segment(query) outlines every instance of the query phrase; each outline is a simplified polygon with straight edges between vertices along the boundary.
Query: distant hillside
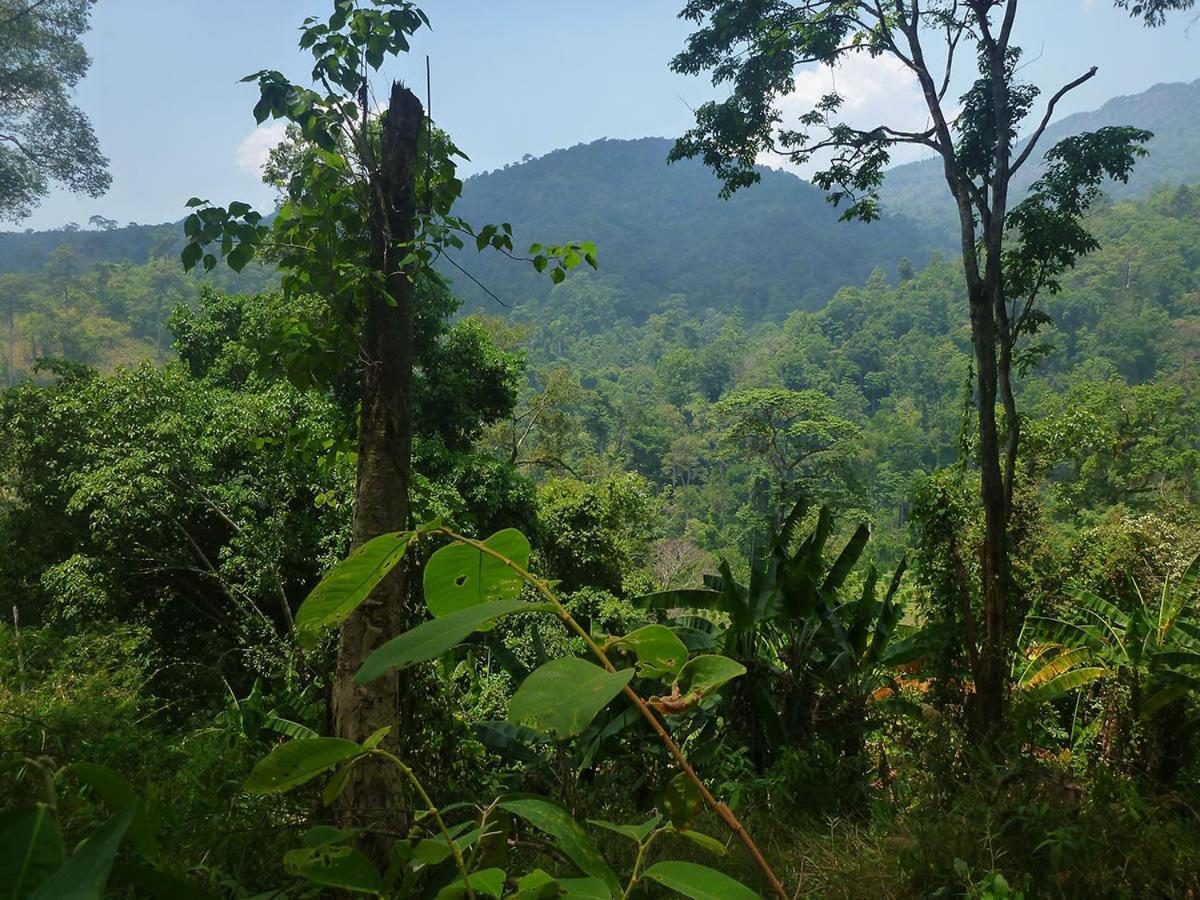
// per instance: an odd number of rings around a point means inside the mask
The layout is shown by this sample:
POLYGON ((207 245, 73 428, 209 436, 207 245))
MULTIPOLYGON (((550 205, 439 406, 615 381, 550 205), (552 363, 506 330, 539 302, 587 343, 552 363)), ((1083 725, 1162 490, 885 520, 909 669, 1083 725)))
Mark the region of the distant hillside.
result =
MULTIPOLYGON (((1149 155, 1139 161, 1128 184, 1111 183, 1106 190, 1114 199, 1144 198, 1160 187, 1200 182, 1200 80, 1189 83, 1158 84, 1139 94, 1113 98, 1097 110, 1075 114, 1051 124, 1039 144, 1036 159, 1062 138, 1110 125, 1130 125, 1152 131, 1155 136, 1149 145, 1149 155)), ((934 229, 938 234, 953 237, 958 221, 944 181, 940 160, 932 159, 895 167, 887 173, 883 193, 885 207, 892 212, 909 216, 934 229)), ((1040 172, 1040 166, 1029 165, 1018 174, 1018 189, 1026 190, 1040 172)))
POLYGON ((182 246, 182 230, 179 224, 166 223, 158 225, 132 225, 108 230, 55 230, 35 232, 0 232, 0 273, 16 273, 27 274, 39 271, 53 252, 62 246, 74 249, 74 257, 80 265, 89 267, 98 263, 145 263, 153 257, 178 253, 182 246))
MULTIPOLYGON (((799 308, 818 308, 842 285, 863 282, 878 265, 891 272, 905 255, 920 265, 926 261, 934 244, 911 222, 896 217, 868 225, 843 223, 819 190, 791 174, 764 170, 762 183, 723 201, 718 197, 719 183, 707 168, 696 162, 665 164, 671 140, 648 138, 633 141, 602 140, 557 151, 537 159, 468 179, 459 210, 466 220, 478 223, 505 221, 512 223, 519 250, 533 242, 589 239, 597 243, 602 275, 619 281, 626 297, 638 298, 628 313, 637 319, 670 295, 683 295, 691 309, 741 310, 751 317, 778 316, 799 308)), ((506 302, 518 304, 550 292, 550 282, 523 265, 472 250, 457 257, 460 263, 506 302)), ((450 271, 456 289, 469 303, 498 311, 495 303, 462 276, 450 271)))

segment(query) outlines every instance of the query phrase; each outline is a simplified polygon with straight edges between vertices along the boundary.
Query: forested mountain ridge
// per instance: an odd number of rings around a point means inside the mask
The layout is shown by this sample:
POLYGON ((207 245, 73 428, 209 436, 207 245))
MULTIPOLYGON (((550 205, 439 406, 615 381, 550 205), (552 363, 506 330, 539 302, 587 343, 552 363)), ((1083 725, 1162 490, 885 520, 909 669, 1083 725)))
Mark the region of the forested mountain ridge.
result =
MULTIPOLYGON (((1044 151, 1065 137, 1114 125, 1127 125, 1149 130, 1155 135, 1148 145, 1148 155, 1138 161, 1127 183, 1108 182, 1105 192, 1117 199, 1145 197, 1160 187, 1200 182, 1200 79, 1189 83, 1160 83, 1139 94, 1114 97, 1097 109, 1067 116, 1049 125, 1040 144, 1044 151)), ((897 166, 887 171, 882 193, 885 208, 896 214, 905 215, 952 239, 958 226, 952 201, 946 189, 940 160, 930 159, 897 166)), ((1022 190, 1028 188, 1041 172, 1041 165, 1028 165, 1013 183, 1022 190)), ((1040 152, 1029 161, 1040 163, 1040 152)))
MULTIPOLYGON (((468 222, 511 222, 518 249, 556 234, 593 242, 599 247, 602 271, 628 285, 630 297, 676 293, 687 296, 690 308, 738 309, 751 318, 785 315, 795 308, 818 308, 840 285, 862 281, 876 265, 892 269, 903 256, 923 263, 934 245, 915 224, 896 217, 869 225, 840 223, 820 191, 788 172, 764 170, 761 186, 724 201, 718 197, 719 183, 703 165, 691 161, 668 166, 666 158, 672 142, 662 137, 628 141, 605 139, 560 150, 466 180, 459 211, 468 222), (790 250, 780 254, 774 241, 782 241, 790 250)), ((24 234, 0 234, 0 272, 37 272, 57 247, 71 246, 79 263, 144 262, 155 256, 175 255, 183 244, 179 226, 131 226, 104 231, 73 230, 24 234)), ((546 293, 550 284, 527 267, 467 249, 454 260, 509 306, 546 293)), ((498 304, 451 263, 441 265, 467 307, 500 310, 498 304)), ((643 319, 649 310, 635 306, 622 312, 643 319)))
MULTIPOLYGON (((509 221, 519 246, 551 234, 589 240, 597 244, 602 274, 618 279, 632 303, 621 312, 639 321, 651 310, 636 303, 639 296, 684 295, 688 309, 738 310, 751 319, 782 316, 797 308, 818 309, 839 286, 864 280, 877 265, 892 269, 903 256, 924 263, 934 244, 917 224, 895 216, 869 225, 841 223, 821 191, 789 172, 762 170, 762 183, 727 200, 719 199, 720 183, 702 163, 688 161, 668 165, 665 159, 673 142, 661 137, 628 141, 606 139, 576 146, 466 180, 460 207, 464 218, 474 222, 509 221)), ((506 260, 467 252, 456 260, 508 304, 547 294, 550 286, 533 273, 506 260)), ((447 270, 468 307, 499 308, 466 278, 447 270)))

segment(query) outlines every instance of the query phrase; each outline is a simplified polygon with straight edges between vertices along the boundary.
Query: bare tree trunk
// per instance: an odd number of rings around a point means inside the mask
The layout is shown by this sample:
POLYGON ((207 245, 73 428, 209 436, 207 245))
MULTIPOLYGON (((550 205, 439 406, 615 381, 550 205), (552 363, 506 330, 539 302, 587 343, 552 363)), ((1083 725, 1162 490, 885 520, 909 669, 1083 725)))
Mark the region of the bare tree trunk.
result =
MULTIPOLYGON (((362 397, 352 543, 356 548, 379 534, 408 528, 412 427, 413 327, 414 288, 410 270, 398 265, 412 247, 416 212, 415 179, 418 138, 424 114, 418 98, 398 83, 393 85, 389 109, 382 121, 381 152, 370 183, 373 262, 386 277, 386 290, 374 292, 368 301, 362 339, 362 397)), ((337 736, 360 742, 382 727, 393 728, 383 747, 398 753, 404 737, 401 678, 395 671, 360 688, 352 680, 364 660, 375 648, 404 629, 412 616, 405 567, 400 565, 341 627, 337 662, 332 689, 333 726, 337 736)), ((365 848, 377 864, 386 867, 393 838, 407 827, 408 805, 400 773, 392 766, 369 758, 360 763, 338 805, 342 825, 376 830, 365 848)))

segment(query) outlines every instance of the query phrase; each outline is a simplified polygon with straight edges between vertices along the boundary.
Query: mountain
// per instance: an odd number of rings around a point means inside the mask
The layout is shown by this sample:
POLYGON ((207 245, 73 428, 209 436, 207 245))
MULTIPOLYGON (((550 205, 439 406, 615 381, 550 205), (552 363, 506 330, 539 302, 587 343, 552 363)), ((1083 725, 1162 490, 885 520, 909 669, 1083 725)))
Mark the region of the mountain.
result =
MULTIPOLYGON (((672 142, 661 137, 635 140, 598 140, 467 179, 458 211, 470 223, 510 222, 518 250, 534 242, 550 243, 586 239, 597 244, 601 275, 619 282, 636 307, 627 311, 636 318, 649 312, 670 295, 682 295, 691 309, 742 310, 748 317, 779 316, 798 308, 817 309, 843 284, 863 282, 877 265, 891 272, 903 256, 923 264, 934 244, 914 222, 896 216, 868 225, 841 222, 821 191, 790 173, 763 169, 761 183, 722 201, 718 179, 700 162, 665 163, 672 142)), ((507 303, 522 303, 550 292, 550 281, 527 266, 471 249, 455 260, 507 303)), ((456 289, 471 306, 497 305, 465 277, 450 270, 456 289)))
MULTIPOLYGON (((1117 200, 1147 197, 1159 187, 1200 182, 1200 83, 1199 79, 1190 83, 1163 83, 1138 94, 1113 98, 1097 110, 1075 114, 1052 123, 1043 135, 1034 158, 1040 160, 1043 153, 1063 138, 1111 125, 1130 125, 1151 131, 1155 134, 1148 146, 1149 154, 1138 162, 1128 184, 1109 183, 1105 191, 1117 200)), ((953 241, 957 232, 957 217, 945 184, 940 159, 929 159, 895 167, 887 172, 883 192, 884 207, 889 211, 910 217, 953 241)), ((1040 166, 1029 165, 1018 173, 1015 184, 1019 192, 1024 192, 1040 174, 1040 166)))

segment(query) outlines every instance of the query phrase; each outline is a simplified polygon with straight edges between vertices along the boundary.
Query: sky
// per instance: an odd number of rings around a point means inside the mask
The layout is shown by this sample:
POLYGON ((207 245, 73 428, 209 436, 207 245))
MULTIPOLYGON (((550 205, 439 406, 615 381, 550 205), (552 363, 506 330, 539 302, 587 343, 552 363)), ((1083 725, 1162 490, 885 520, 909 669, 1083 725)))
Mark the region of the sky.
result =
MULTIPOLYGON (((195 195, 224 204, 237 198, 269 209, 272 193, 259 181, 258 168, 282 128, 277 124, 256 128, 251 113, 258 91, 240 77, 267 67, 306 82, 312 59, 296 47, 298 23, 308 14, 328 15, 330 0, 99 0, 85 43, 94 62, 76 97, 92 120, 113 176, 112 189, 98 200, 55 191, 21 227, 54 228, 99 214, 122 222, 154 223, 182 219, 186 199, 195 195)), ((692 122, 691 108, 720 94, 706 79, 676 76, 667 65, 685 42, 691 24, 676 18, 684 0, 600 0, 590 3, 548 3, 529 0, 427 0, 422 4, 434 27, 417 35, 411 57, 386 67, 379 84, 395 76, 424 90, 426 53, 431 60, 433 117, 471 158, 463 174, 495 169, 520 158, 606 137, 679 136, 692 122)), ((1156 83, 1200 79, 1200 24, 1183 15, 1158 30, 1146 30, 1112 7, 1110 0, 1024 0, 1016 39, 1026 48, 1025 77, 1051 92, 1096 64, 1100 73, 1058 105, 1059 116, 1094 108, 1113 96, 1137 93, 1156 83)), ((900 128, 923 126, 926 117, 905 73, 885 62, 862 60, 838 68, 798 72, 796 92, 784 108, 797 111, 835 82, 854 124, 887 123, 900 128)))

